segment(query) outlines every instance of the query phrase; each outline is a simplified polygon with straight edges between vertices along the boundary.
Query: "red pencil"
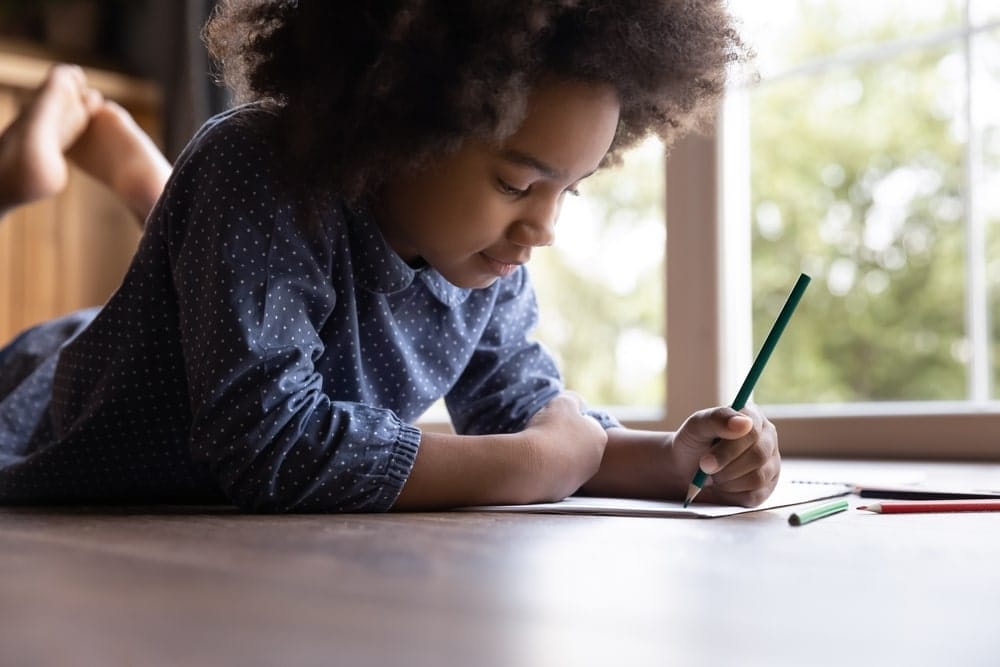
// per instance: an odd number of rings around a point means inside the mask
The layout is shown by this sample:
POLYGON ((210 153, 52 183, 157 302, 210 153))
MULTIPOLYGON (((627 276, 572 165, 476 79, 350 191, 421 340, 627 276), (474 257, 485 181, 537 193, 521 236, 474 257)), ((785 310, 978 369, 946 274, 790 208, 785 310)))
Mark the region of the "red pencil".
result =
POLYGON ((994 500, 949 500, 905 502, 875 503, 857 507, 858 510, 865 510, 877 513, 918 513, 996 511, 1000 511, 1000 499, 994 500))

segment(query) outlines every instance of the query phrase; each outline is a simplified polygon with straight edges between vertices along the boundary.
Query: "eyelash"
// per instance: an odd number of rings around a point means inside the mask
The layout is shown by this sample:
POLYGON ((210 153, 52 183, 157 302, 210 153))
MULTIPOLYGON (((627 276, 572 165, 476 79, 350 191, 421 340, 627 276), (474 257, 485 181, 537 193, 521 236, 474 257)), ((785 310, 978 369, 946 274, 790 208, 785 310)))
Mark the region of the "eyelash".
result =
MULTIPOLYGON (((504 194, 517 197, 525 196, 530 191, 530 187, 525 189, 515 188, 501 179, 497 179, 498 185, 498 189, 504 194)), ((581 196, 578 187, 569 187, 563 191, 573 196, 581 196)))
POLYGON ((528 193, 528 189, 519 189, 512 186, 503 180, 501 179, 497 179, 498 188, 503 194, 520 197, 528 193))

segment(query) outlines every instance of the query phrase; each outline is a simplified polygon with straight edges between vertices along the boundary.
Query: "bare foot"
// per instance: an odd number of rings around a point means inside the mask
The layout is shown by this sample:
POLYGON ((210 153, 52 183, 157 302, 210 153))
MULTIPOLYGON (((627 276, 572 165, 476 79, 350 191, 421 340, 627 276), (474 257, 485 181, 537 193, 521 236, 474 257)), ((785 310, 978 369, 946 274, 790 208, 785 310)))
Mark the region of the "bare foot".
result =
POLYGON ((44 81, 30 101, 0 136, 0 215, 15 206, 56 194, 65 187, 68 176, 67 165, 64 155, 65 150, 76 141, 87 126, 91 116, 103 101, 100 93, 88 87, 83 71, 79 67, 59 64, 51 68, 44 81))
POLYGON ((162 192, 171 171, 171 166, 148 135, 139 127, 127 111, 113 102, 105 101, 91 114, 90 123, 66 154, 76 165, 107 186, 122 199, 142 224, 162 192))

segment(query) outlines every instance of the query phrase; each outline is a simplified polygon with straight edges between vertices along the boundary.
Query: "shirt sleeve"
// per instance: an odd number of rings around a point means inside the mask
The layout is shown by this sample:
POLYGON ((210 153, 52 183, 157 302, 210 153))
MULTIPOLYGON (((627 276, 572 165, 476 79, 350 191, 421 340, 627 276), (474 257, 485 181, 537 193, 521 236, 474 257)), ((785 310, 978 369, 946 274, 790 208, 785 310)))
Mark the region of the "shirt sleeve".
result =
MULTIPOLYGON (((523 266, 509 278, 503 280, 490 319, 465 371, 445 399, 456 431, 465 434, 509 433, 522 431, 533 416, 563 390, 562 382, 555 362, 544 346, 530 337, 538 322, 537 300, 527 271, 523 266)), ((585 408, 584 412, 594 417, 606 428, 620 426, 619 422, 604 411, 585 408)))
POLYGON ((241 508, 254 511, 386 511, 392 506, 410 472, 420 440, 419 430, 402 422, 393 412, 357 403, 333 401, 324 391, 324 381, 315 364, 325 350, 321 335, 338 299, 329 281, 331 256, 328 245, 297 223, 304 207, 276 186, 273 157, 260 142, 246 140, 247 130, 219 129, 202 137, 181 161, 156 216, 163 216, 178 302, 182 345, 192 411, 191 456, 207 465, 217 478, 222 491, 241 508))

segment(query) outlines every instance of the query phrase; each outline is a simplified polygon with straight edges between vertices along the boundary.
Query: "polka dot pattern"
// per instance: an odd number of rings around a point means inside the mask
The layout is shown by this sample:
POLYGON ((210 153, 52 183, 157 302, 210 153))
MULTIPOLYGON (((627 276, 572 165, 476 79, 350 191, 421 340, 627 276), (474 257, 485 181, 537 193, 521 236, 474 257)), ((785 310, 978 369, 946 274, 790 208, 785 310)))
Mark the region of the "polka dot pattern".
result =
MULTIPOLYGON (((335 201, 319 201, 283 184, 279 161, 264 137, 269 115, 252 107, 241 107, 210 120, 180 158, 121 287, 100 312, 85 312, 30 330, 0 352, 0 501, 230 502, 253 512, 385 511, 392 506, 411 470, 421 435, 411 423, 443 395, 458 433, 516 432, 560 390, 559 376, 549 354, 528 336, 538 317, 533 291, 524 268, 484 290, 457 289, 432 269, 413 270, 391 251, 368 215, 335 201)), ((607 415, 594 413, 607 427, 617 423, 607 415)))

